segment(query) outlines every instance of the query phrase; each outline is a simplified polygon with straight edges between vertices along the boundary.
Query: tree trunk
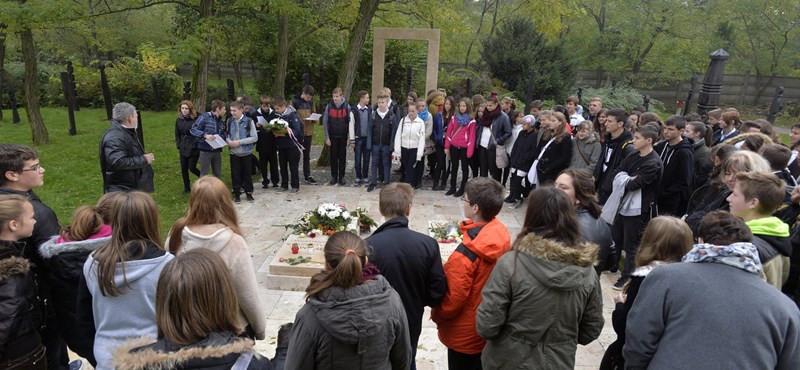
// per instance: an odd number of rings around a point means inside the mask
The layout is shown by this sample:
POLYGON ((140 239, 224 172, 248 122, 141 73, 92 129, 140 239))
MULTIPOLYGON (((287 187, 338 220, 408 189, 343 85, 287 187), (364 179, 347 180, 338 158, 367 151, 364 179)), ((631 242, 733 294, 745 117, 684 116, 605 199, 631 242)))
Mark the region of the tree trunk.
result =
MULTIPOLYGON (((208 90, 208 72, 210 60, 210 52, 212 44, 212 39, 210 35, 206 35, 206 51, 201 55, 193 69, 192 84, 192 99, 198 113, 199 112, 205 112, 208 90)), ((211 16, 214 5, 214 0, 202 0, 200 6, 200 21, 205 20, 211 16)))
MULTIPOLYGON (((4 91, 4 85, 5 71, 4 67, 5 55, 6 45, 5 47, 6 34, 4 31, 0 31, 0 121, 4 120, 3 119, 2 100, 2 91, 4 91)), ((4 29, 4 25, 0 24, 0 29, 4 29)))
POLYGON ((276 68, 273 86, 273 96, 285 96, 285 81, 287 72, 288 62, 289 41, 288 40, 288 15, 283 14, 278 17, 278 42, 276 68))
POLYGON ((352 87, 359 60, 362 53, 364 44, 372 19, 376 12, 379 0, 361 0, 359 11, 359 16, 353 28, 350 33, 350 37, 344 60, 344 63, 340 71, 337 84, 342 89, 345 99, 349 98, 352 87))
POLYGON ((26 103, 26 110, 30 127, 31 125, 33 144, 38 145, 47 144, 49 141, 48 132, 40 112, 39 99, 39 91, 37 86, 38 72, 37 58, 32 31, 26 27, 19 33, 24 65, 24 88, 26 103))
POLYGON ((468 47, 465 59, 464 68, 468 68, 469 64, 469 59, 474 42, 476 41, 481 32, 482 27, 485 17, 487 11, 488 11, 490 4, 490 0, 484 0, 483 9, 481 13, 481 17, 479 23, 475 36, 471 39, 468 47))
MULTIPOLYGON (((208 86, 208 72, 210 60, 210 52, 206 51, 201 56, 193 70, 192 87, 192 99, 198 113, 199 112, 206 112, 206 106, 208 86)), ((211 37, 207 36, 207 44, 210 50, 211 37)))
POLYGON ((238 90, 237 95, 244 95, 245 93, 244 82, 243 84, 242 67, 241 69, 242 61, 240 57, 238 60, 232 63, 235 75, 236 83, 238 86, 238 90))

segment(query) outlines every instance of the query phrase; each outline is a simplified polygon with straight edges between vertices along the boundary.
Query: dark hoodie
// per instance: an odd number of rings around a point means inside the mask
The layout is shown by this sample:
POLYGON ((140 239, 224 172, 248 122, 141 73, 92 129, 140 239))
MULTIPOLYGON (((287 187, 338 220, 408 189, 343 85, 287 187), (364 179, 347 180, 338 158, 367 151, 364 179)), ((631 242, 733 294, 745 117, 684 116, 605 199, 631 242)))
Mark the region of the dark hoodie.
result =
POLYGON ((633 136, 629 131, 625 130, 618 138, 612 138, 610 133, 607 133, 605 140, 602 144, 600 159, 596 166, 594 174, 595 179, 595 183, 598 193, 600 203, 604 204, 612 192, 613 179, 616 173, 615 171, 623 159, 635 151, 632 144, 633 136))
POLYGON ((408 325, 402 301, 383 276, 378 275, 374 279, 348 289, 333 286, 310 298, 297 314, 295 320, 285 364, 285 369, 370 369, 381 370, 386 369, 405 370, 410 367, 412 350, 410 345, 408 325))
MULTIPOLYGON (((289 124, 289 128, 292 132, 294 136, 298 141, 302 139, 304 135, 303 126, 300 121, 298 114, 293 107, 287 106, 283 114, 279 114, 275 111, 276 117, 281 118, 289 124)), ((296 147, 296 143, 287 134, 275 138, 276 146, 281 149, 290 149, 296 147)))
POLYGON ((675 145, 669 145, 668 141, 663 141, 654 147, 654 151, 658 154, 662 161, 663 165, 663 173, 659 195, 657 197, 657 202, 659 209, 659 214, 664 215, 681 216, 686 212, 688 201, 692 194, 694 181, 694 167, 693 148, 687 139, 683 138, 680 142, 675 145))

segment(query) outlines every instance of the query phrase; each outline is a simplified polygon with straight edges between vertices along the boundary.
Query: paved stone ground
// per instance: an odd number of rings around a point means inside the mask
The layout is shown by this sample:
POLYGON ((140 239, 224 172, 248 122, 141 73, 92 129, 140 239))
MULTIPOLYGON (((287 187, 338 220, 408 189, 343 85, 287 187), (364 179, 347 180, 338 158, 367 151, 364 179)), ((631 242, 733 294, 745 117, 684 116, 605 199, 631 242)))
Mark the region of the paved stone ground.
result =
MULTIPOLYGON (((304 303, 304 293, 300 291, 272 290, 269 278, 269 262, 282 244, 282 239, 289 234, 283 226, 298 219, 301 214, 316 207, 323 202, 343 203, 350 209, 363 206, 379 224, 383 221, 378 210, 378 198, 379 188, 372 192, 366 192, 366 187, 352 187, 352 160, 347 166, 348 182, 347 186, 328 186, 329 173, 327 168, 314 170, 313 175, 322 185, 311 185, 301 184, 299 194, 276 193, 272 190, 256 190, 254 203, 243 203, 237 206, 242 226, 252 253, 268 317, 267 339, 257 343, 257 350, 269 356, 273 356, 277 338, 277 330, 281 324, 293 321, 296 313, 304 303)), ((459 198, 444 196, 444 192, 430 190, 430 181, 426 181, 422 189, 416 192, 410 220, 410 228, 427 234, 428 220, 461 219, 459 198)), ((611 287, 619 274, 603 274, 601 278, 606 324, 599 339, 587 346, 579 346, 576 358, 576 369, 597 369, 605 349, 616 338, 610 320, 613 309, 613 297, 616 293, 611 287)), ((447 369, 446 348, 439 342, 435 325, 429 318, 429 310, 426 310, 425 319, 417 353, 417 365, 419 369, 447 369)), ((498 217, 509 229, 513 238, 519 231, 524 220, 525 207, 515 210, 505 207, 498 217)))

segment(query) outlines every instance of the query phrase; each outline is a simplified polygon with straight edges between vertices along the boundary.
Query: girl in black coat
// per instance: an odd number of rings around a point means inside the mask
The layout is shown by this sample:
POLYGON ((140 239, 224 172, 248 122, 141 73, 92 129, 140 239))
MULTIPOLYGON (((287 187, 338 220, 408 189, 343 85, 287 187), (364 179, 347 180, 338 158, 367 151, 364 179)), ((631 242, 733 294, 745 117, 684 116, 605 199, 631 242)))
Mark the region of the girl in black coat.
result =
POLYGON ((180 159, 181 171, 184 187, 183 193, 188 194, 190 190, 190 186, 189 171, 196 176, 200 176, 200 172, 197 167, 197 163, 199 158, 199 151, 197 147, 197 139, 189 133, 197 115, 192 102, 188 100, 183 100, 179 105, 179 111, 175 126, 175 140, 176 146, 179 151, 180 159))
POLYGON ((510 158, 509 166, 511 174, 510 189, 510 193, 509 197, 514 203, 509 207, 515 209, 521 206, 521 200, 523 196, 526 196, 531 189, 523 185, 523 180, 526 176, 537 154, 537 133, 534 127, 535 121, 535 117, 529 115, 522 118, 523 129, 516 138, 510 158))
POLYGON ((37 296, 37 291, 29 260, 21 256, 26 244, 17 241, 31 236, 35 222, 33 206, 25 197, 18 195, 0 195, 0 369, 47 369, 45 351, 38 331, 40 324, 41 311, 37 296))
POLYGON ((539 146, 536 163, 537 177, 536 185, 543 185, 553 183, 560 172, 569 167, 571 162, 572 148, 572 138, 566 131, 566 127, 567 123, 566 118, 562 113, 551 111, 542 111, 539 117, 541 121, 543 133, 539 146))

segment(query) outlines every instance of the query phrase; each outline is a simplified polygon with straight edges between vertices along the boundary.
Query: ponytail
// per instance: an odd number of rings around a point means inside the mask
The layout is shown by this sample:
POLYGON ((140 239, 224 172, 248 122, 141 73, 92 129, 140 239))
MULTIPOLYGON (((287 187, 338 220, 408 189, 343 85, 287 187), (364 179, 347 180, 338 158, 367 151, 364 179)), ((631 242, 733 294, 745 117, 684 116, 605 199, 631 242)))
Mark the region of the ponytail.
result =
POLYGON ((367 250, 365 242, 357 235, 347 231, 342 231, 332 235, 325 245, 324 250, 326 269, 312 277, 309 285, 306 290, 306 300, 334 286, 347 289, 362 283, 362 271, 366 263, 367 250))
POLYGON ((711 147, 713 136, 712 130, 705 124, 701 122, 694 121, 687 124, 691 126, 692 130, 700 133, 704 140, 707 147, 711 147))

